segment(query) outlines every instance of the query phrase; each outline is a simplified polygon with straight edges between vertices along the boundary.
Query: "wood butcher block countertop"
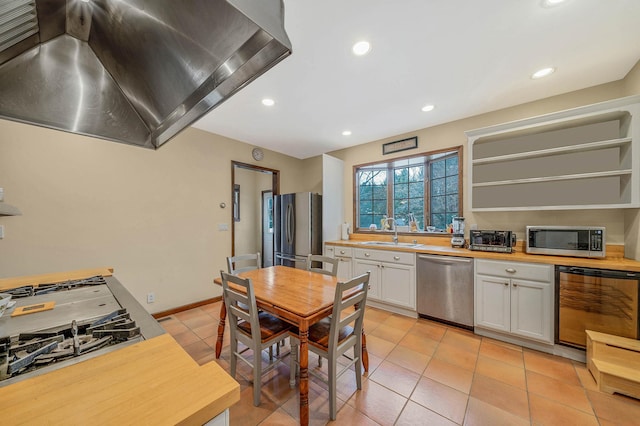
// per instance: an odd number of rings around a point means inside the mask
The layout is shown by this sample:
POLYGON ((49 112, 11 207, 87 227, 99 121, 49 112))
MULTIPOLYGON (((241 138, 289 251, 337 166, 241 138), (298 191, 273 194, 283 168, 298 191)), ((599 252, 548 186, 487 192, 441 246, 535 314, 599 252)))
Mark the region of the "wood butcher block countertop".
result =
POLYGON ((357 248, 414 252, 418 253, 488 259, 506 261, 526 262, 568 266, 608 269, 640 272, 640 261, 633 260, 624 258, 624 246, 618 245, 607 245, 607 258, 601 259, 528 254, 524 252, 522 242, 518 240, 515 253, 502 253, 475 251, 461 248, 454 248, 450 246, 450 238, 440 237, 425 237, 399 236, 400 242, 413 242, 415 239, 420 246, 414 247, 377 246, 363 244, 363 242, 376 240, 391 241, 392 233, 387 233, 383 236, 374 234, 352 234, 350 240, 329 241, 325 244, 357 248))
MULTIPOLYGON (((134 425, 201 425, 215 417, 240 399, 239 384, 214 361, 201 366, 194 361, 170 335, 165 334, 50 372, 14 383, 0 388, 0 411, 3 424, 134 425)), ((98 270, 85 270, 79 273, 46 274, 29 278, 42 278, 41 282, 55 282, 61 277, 81 278, 101 274, 109 274, 113 271, 107 268, 98 270)), ((16 287, 27 283, 24 277, 0 279, 0 289, 16 287)))

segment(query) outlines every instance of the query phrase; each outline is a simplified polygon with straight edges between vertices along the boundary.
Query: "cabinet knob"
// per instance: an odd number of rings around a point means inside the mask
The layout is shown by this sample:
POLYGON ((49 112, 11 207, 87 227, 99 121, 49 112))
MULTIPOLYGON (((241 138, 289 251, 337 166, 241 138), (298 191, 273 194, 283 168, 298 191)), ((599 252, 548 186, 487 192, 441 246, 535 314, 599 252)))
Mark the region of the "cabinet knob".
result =
POLYGON ((504 286, 508 286, 507 287, 510 285, 508 284, 510 283, 506 282, 505 281, 504 286))
POLYGON ((345 254, 345 251, 344 250, 340 250, 340 254, 345 254))
POLYGON ((517 287, 517 284, 513 283, 513 286, 514 288, 517 287))
POLYGON ((516 269, 512 268, 507 268, 504 270, 508 273, 516 273, 517 271, 516 269))
POLYGON ((399 259, 400 261, 400 257, 398 256, 394 256, 394 258, 393 256, 394 260, 398 261, 399 259))
POLYGON ((365 257, 370 257, 370 254, 368 253, 364 253, 365 257))

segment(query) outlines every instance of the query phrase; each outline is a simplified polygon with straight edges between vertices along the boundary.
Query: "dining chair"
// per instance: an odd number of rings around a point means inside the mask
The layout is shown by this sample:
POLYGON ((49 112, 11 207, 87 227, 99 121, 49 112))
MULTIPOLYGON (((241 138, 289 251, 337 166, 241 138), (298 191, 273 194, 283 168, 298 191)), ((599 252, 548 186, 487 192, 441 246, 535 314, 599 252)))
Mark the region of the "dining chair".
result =
MULTIPOLYGON (((337 413, 337 405, 336 384, 339 377, 353 366, 355 371, 357 389, 362 389, 362 330, 370 273, 368 272, 345 282, 339 282, 336 287, 334 302, 332 313, 329 317, 323 319, 309 328, 308 339, 308 350, 328 360, 328 373, 326 377, 310 369, 310 373, 326 382, 329 389, 330 411, 330 419, 335 421, 337 413), (341 355, 349 360, 346 365, 338 364, 338 359, 341 355)), ((290 385, 294 388, 296 374, 299 367, 298 354, 299 342, 296 330, 292 329, 289 333, 291 338, 291 352, 292 362, 290 376, 290 385)))
POLYGON ((307 256, 306 268, 307 270, 333 276, 337 276, 339 259, 331 258, 326 256, 311 254, 307 256), (324 268, 329 265, 332 268, 329 270, 324 268), (320 264, 318 267, 318 263, 320 264))
POLYGON ((230 341, 230 368, 231 376, 235 379, 237 360, 241 360, 248 364, 253 369, 253 388, 254 406, 260 406, 261 376, 279 365, 279 359, 273 359, 270 353, 269 362, 264 369, 262 365, 262 350, 269 349, 274 345, 287 338, 291 325, 265 312, 258 312, 255 296, 251 279, 245 279, 220 271, 221 275, 224 299, 229 317, 230 341), (242 354, 249 349, 253 351, 253 362, 242 354), (240 351, 238 346, 239 342, 248 347, 240 351))
MULTIPOLYGON (((337 259, 321 255, 309 254, 307 258, 306 265, 306 270, 332 276, 337 276, 338 269, 339 259, 337 259), (326 265, 330 266, 332 270, 325 269, 326 265), (318 263, 320 264, 318 268, 318 263)), ((322 368, 322 357, 318 356, 318 366, 322 368)))
POLYGON ((260 251, 256 253, 246 254, 227 257, 227 261, 228 273, 233 275, 237 275, 239 273, 251 270, 258 269, 262 267, 261 256, 260 251))
MULTIPOLYGON (((261 258, 261 252, 253 253, 233 256, 231 257, 227 257, 228 274, 236 275, 242 272, 258 269, 262 267, 261 258)), ((280 356, 280 345, 276 345, 276 356, 280 356)), ((270 359, 273 360, 273 350, 271 347, 269 350, 270 359)), ((284 342, 279 342, 283 345, 284 345, 284 342)))

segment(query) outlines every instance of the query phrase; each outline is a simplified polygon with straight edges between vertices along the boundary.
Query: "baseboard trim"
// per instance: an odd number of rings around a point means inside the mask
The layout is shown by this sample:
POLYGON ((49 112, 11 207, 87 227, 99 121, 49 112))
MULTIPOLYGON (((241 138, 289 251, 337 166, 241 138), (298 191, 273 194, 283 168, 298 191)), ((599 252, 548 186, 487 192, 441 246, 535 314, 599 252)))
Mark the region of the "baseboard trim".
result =
POLYGON ((222 295, 214 298, 204 300, 181 306, 164 311, 158 312, 151 315, 156 319, 159 319, 168 316, 181 312, 202 306, 220 301, 222 300, 222 295))

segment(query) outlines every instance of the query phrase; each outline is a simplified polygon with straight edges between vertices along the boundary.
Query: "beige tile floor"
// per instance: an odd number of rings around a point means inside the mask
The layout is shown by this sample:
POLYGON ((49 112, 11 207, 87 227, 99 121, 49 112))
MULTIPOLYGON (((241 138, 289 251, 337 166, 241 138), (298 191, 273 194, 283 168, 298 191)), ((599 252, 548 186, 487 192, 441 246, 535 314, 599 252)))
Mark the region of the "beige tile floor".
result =
MULTIPOLYGON (((370 363, 369 372, 363 377, 363 389, 357 392, 354 376, 347 371, 338 381, 338 414, 336 422, 329 422, 327 387, 311 375, 310 384, 310 423, 314 425, 336 424, 355 425, 506 425, 640 425, 640 401, 619 395, 608 395, 597 391, 594 381, 584 364, 475 335, 469 332, 423 319, 414 319, 367 307, 365 322, 370 363)), ((251 370, 239 362, 237 378, 241 386, 241 400, 230 409, 232 425, 294 425, 298 423, 298 389, 289 388, 288 347, 282 350, 280 366, 262 378, 262 399, 259 408, 252 405, 251 370)), ((214 360, 229 371, 228 331, 225 335, 225 345, 220 360, 215 360, 214 352, 220 306, 219 302, 161 318, 161 324, 200 365, 214 360)), ((310 355, 310 365, 316 366, 315 356, 310 355)))

